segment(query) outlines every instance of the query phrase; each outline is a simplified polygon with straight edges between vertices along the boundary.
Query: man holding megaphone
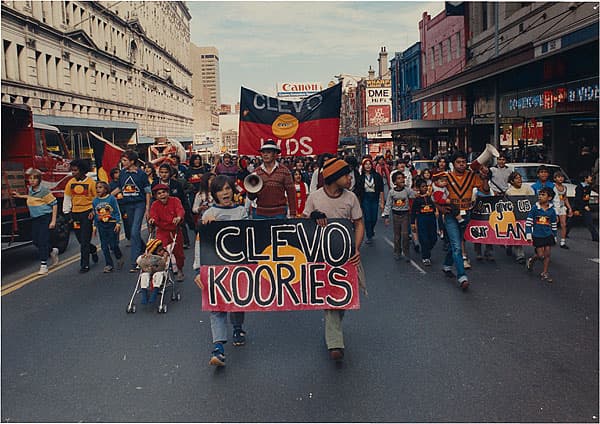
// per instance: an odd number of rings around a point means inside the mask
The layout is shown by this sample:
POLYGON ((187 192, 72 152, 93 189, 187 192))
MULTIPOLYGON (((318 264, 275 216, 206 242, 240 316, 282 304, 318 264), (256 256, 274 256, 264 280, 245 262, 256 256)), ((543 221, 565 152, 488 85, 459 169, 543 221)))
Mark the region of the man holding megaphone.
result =
POLYGON ((443 266, 444 273, 449 277, 454 277, 452 267, 453 263, 456 269, 459 287, 464 291, 469 287, 469 281, 465 271, 465 263, 469 263, 463 252, 462 243, 464 239, 464 232, 470 217, 470 211, 473 206, 472 195, 474 187, 485 193, 489 193, 489 185, 488 181, 489 169, 484 165, 492 158, 489 154, 485 157, 485 152, 471 164, 471 169, 467 169, 467 154, 459 151, 454 154, 452 160, 454 167, 453 171, 447 172, 449 197, 451 204, 458 209, 463 219, 460 223, 458 219, 451 211, 451 206, 446 204, 437 204, 438 209, 443 215, 450 245, 443 266), (479 171, 479 175, 473 171, 479 171))
POLYGON ((254 173, 247 176, 244 182, 246 191, 250 200, 256 200, 256 207, 253 211, 253 219, 283 219, 287 218, 288 212, 290 217, 296 217, 297 214, 295 186, 290 172, 287 167, 279 165, 276 159, 277 155, 281 150, 273 140, 267 140, 262 146, 260 150, 263 164, 256 169, 254 173))

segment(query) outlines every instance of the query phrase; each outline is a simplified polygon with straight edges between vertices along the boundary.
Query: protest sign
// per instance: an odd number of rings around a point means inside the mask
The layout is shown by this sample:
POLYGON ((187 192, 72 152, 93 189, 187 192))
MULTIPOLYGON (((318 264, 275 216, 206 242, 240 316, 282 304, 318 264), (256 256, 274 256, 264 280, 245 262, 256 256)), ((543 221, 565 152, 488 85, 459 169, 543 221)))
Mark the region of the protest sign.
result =
POLYGON ((354 253, 354 230, 350 220, 330 219, 326 227, 320 227, 311 219, 292 219, 288 220, 251 220, 214 222, 200 227, 200 274, 202 282, 202 309, 212 311, 263 311, 286 310, 359 309, 358 279, 356 267, 347 261, 354 253))
POLYGON ((532 244, 525 239, 525 221, 536 200, 535 196, 491 196, 487 197, 478 197, 471 212, 471 217, 465 232, 465 240, 476 243, 506 245, 527 245, 532 244))

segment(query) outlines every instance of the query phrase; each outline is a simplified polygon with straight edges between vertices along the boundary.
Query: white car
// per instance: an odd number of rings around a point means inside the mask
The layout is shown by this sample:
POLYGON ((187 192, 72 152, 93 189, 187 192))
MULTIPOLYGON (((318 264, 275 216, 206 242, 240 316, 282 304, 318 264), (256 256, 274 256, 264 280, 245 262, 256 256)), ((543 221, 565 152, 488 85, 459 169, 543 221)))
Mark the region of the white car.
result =
MULTIPOLYGON (((530 186, 537 181, 537 169, 542 163, 510 163, 506 165, 520 173, 524 184, 530 186)), ((553 181, 553 176, 556 171, 561 171, 565 176, 565 180, 564 184, 567 188, 567 196, 572 204, 575 194, 576 185, 570 179, 564 170, 559 165, 543 164, 549 169, 549 179, 553 181)), ((595 208, 598 207, 599 199, 598 192, 592 191, 590 198, 590 205, 595 208)))

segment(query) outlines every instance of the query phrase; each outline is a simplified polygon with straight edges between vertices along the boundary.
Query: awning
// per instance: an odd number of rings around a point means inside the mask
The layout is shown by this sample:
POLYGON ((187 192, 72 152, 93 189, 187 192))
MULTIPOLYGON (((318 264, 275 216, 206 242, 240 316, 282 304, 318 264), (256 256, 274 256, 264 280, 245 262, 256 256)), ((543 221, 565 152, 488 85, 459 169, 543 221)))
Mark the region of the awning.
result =
POLYGON ((376 126, 362 127, 358 129, 360 134, 381 132, 386 131, 408 130, 419 129, 433 129, 442 128, 461 127, 469 123, 465 119, 458 119, 454 120, 408 120, 376 126))
POLYGON ((70 117, 34 114, 33 117, 34 121, 49 125, 61 127, 82 127, 95 128, 118 129, 123 129, 135 131, 139 129, 139 125, 135 122, 117 121, 110 120, 88 119, 74 117, 70 117))
POLYGON ((155 141, 153 137, 143 136, 138 136, 138 144, 154 144, 155 141))

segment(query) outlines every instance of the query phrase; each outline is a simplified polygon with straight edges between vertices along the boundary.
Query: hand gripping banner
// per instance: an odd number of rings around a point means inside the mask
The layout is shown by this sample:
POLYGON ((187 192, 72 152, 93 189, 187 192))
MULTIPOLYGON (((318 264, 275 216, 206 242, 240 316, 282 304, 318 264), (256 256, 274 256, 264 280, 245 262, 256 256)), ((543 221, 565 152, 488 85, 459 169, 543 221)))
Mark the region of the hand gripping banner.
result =
POLYGON ((492 196, 488 197, 478 197, 471 212, 471 218, 465 231, 465 240, 476 243, 506 245, 530 245, 525 236, 525 222, 528 214, 537 200, 535 196, 492 196))
POLYGON ((312 219, 293 219, 289 220, 254 220, 214 222, 200 227, 200 273, 202 284, 202 309, 206 311, 267 311, 337 309, 359 309, 358 277, 356 267, 347 261, 354 253, 354 230, 349 220, 331 219, 326 227, 319 227, 312 219))
POLYGON ((274 140, 280 148, 282 156, 294 156, 317 155, 324 153, 337 153, 339 134, 341 95, 341 82, 331 87, 299 101, 290 101, 267 96, 241 87, 238 153, 244 155, 260 155, 259 150, 264 142, 269 139, 274 140))

